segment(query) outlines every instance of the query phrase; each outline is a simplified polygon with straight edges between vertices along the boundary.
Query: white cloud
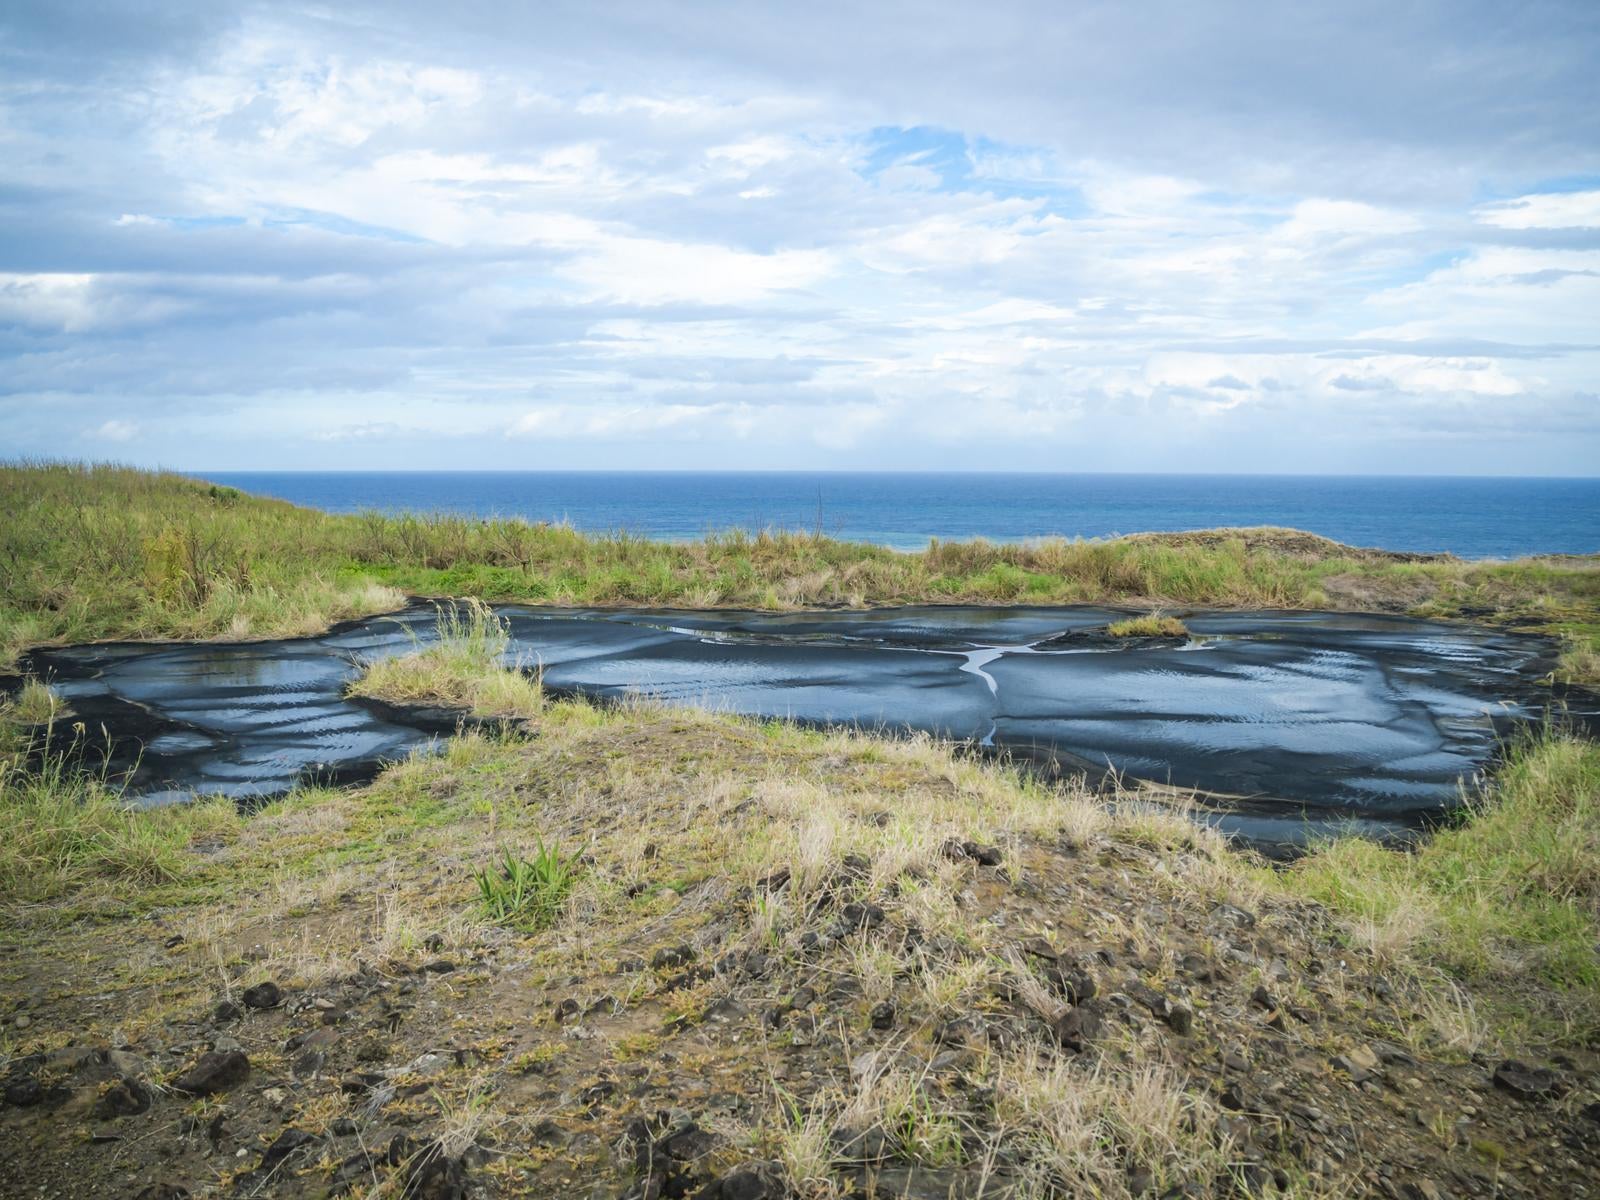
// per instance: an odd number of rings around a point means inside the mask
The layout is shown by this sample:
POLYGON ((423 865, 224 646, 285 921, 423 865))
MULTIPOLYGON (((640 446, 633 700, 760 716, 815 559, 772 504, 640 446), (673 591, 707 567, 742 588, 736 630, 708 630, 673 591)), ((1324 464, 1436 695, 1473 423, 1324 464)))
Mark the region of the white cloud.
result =
POLYGON ((1509 229, 1554 229, 1581 228, 1600 229, 1600 190, 1532 194, 1478 208, 1475 213, 1478 219, 1488 224, 1509 229))
POLYGON ((122 443, 132 441, 140 432, 139 426, 134 422, 122 419, 110 419, 90 431, 85 435, 96 440, 122 443))
MULTIPOLYGON (((1588 136, 1587 115, 1547 90, 1536 129, 1419 61, 1412 75, 1357 70, 1365 42, 1304 62, 1275 17, 1250 14, 1247 37, 1217 38, 1242 15, 1174 13, 1158 30, 1108 8, 1096 48, 1065 40, 1058 21, 943 9, 909 30, 864 8, 850 27, 799 9, 774 13, 757 43, 713 8, 647 38, 648 13, 623 2, 601 23, 549 5, 533 38, 514 12, 492 29, 404 5, 375 16, 357 0, 346 21, 286 20, 242 9, 190 47, 99 73, 84 66, 0 98, 7 164, 22 216, 0 262, 0 400, 40 447, 88 429, 204 430, 167 454, 269 460, 289 445, 342 463, 424 465, 458 445, 509 455, 520 438, 562 440, 565 453, 665 446, 663 466, 765 461, 777 465, 918 465, 925 453, 976 466, 1077 464, 1068 452, 1100 434, 1129 458, 1198 455, 1199 439, 1226 430, 1204 468, 1258 467, 1257 437, 1299 420, 1289 470, 1360 428, 1483 428, 1491 404, 1514 397, 1524 425, 1559 427, 1571 461, 1599 445, 1600 337, 1599 191, 1539 192, 1532 181, 1564 173, 1588 136), (1527 193, 1492 205, 1475 199, 1484 178, 1527 193), (966 71, 935 70, 956 52, 966 71)), ((1416 44, 1460 36, 1456 19, 1416 44)), ((1542 52, 1518 60, 1559 73, 1542 52)))

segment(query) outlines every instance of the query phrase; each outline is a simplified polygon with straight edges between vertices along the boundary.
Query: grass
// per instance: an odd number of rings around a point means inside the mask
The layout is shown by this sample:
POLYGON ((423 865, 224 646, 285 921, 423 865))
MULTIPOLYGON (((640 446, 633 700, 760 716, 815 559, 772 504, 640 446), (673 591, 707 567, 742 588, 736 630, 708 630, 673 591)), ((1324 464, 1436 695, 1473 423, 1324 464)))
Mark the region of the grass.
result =
POLYGON ((1147 637, 1186 637, 1189 629, 1177 618, 1154 613, 1118 621, 1108 624, 1106 631, 1109 636, 1118 638, 1147 637))
POLYGON ((577 856, 564 857, 557 846, 547 845, 539 838, 532 858, 522 858, 510 849, 503 849, 496 867, 480 869, 475 875, 482 913, 491 921, 527 932, 535 932, 553 923, 559 915, 580 873, 577 856))
POLYGON ((1392 962, 1436 965, 1457 978, 1494 980, 1514 998, 1530 976, 1569 995, 1573 1007, 1566 1017, 1591 1033, 1600 1033, 1600 748, 1588 741, 1548 731, 1517 743, 1491 786, 1476 797, 1464 821, 1438 831, 1411 854, 1391 850, 1352 837, 1325 844, 1273 881, 1320 902, 1343 916, 1354 940, 1392 962))
MULTIPOLYGON (((881 1129, 903 1162, 980 1172, 988 1161, 1009 1163, 1024 1195, 1127 1194, 1127 1168, 1138 1165, 1158 1191, 1229 1173, 1240 1150, 1220 1128, 1206 1039, 1259 1035, 1317 1057, 1381 1035, 1430 1055, 1486 1052, 1525 1032, 1489 1007, 1494 992, 1569 1023, 1542 1044, 1582 1045, 1593 967, 1568 953, 1600 935, 1594 907, 1596 749, 1553 732, 1520 747, 1473 821, 1414 855, 1339 842, 1284 872, 1229 851, 1216 834, 1131 792, 1106 800, 1071 782, 1051 787, 923 737, 895 741, 639 704, 600 707, 552 700, 534 717, 532 738, 466 735, 391 768, 366 789, 299 792, 245 819, 226 806, 130 813, 90 778, 58 773, 0 780, 8 828, 41 830, 2 847, 0 928, 78 1038, 69 998, 90 992, 161 1003, 107 1016, 130 1041, 173 1036, 151 1026, 209 1010, 218 995, 268 977, 288 987, 334 987, 362 966, 408 980, 434 956, 456 961, 444 1007, 421 1004, 383 1052, 400 1063, 444 1042, 484 1048, 486 1064, 440 1078, 418 1132, 459 1142, 634 1065, 670 1075, 691 1112, 719 1093, 755 1100, 737 1153, 779 1159, 804 1195, 839 1196, 829 1139, 840 1127, 881 1129), (1262 937, 1297 971, 1304 956, 1323 964, 1282 989, 1325 1021, 1273 1035, 1252 1018, 1197 1004, 1199 1058, 1184 1060, 1192 1040, 1107 1033, 1098 1051, 1065 1058, 1036 1024, 1007 1018, 995 985, 1044 1019, 1063 1003, 1015 947, 1034 932, 1077 954, 1102 945, 1141 959, 1140 978, 1163 982, 1219 901, 1250 907, 1262 937), (1356 929, 1422 911, 1427 935, 1333 951, 1302 901, 1315 896, 1356 929), (765 1034, 735 1020, 724 1039, 704 1016, 729 990, 750 1011, 790 995, 805 981, 819 993, 806 1015, 765 1034), (959 1076, 934 1073, 938 1028, 953 1017, 989 1014, 1016 1033, 971 1049, 959 1076), (1379 969, 1410 997, 1412 1033, 1369 1032, 1360 983, 1379 969), (670 972, 618 971, 621 960, 682 943, 718 975, 671 992, 670 972), (856 899, 887 910, 885 929, 851 933, 825 953, 806 942, 856 899), (1009 887, 942 852, 949 838, 971 838, 1002 848, 1009 887), (898 1015, 889 1035, 864 1042, 868 1006, 892 998, 898 1015), (770 975, 744 985, 720 966, 759 950, 770 975), (575 1000, 581 1018, 529 1022, 575 1000), (770 1074, 799 1051, 807 1074, 770 1074), (822 996, 841 978, 859 984, 856 993, 822 996), (184 942, 164 949, 169 926, 184 942)), ((629 1108, 581 1116, 610 1145, 629 1108)), ((530 1162, 529 1171, 573 1169, 559 1154, 530 1162)), ((1245 996, 1251 979, 1238 975, 1224 992, 1245 996)))
POLYGON ((517 666, 503 663, 510 643, 509 624, 496 616, 483 601, 471 600, 438 606, 436 642, 414 653, 370 662, 349 689, 350 694, 399 703, 423 702, 466 709, 477 715, 528 718, 540 712, 544 703, 540 681, 517 666))
POLYGON ((406 593, 565 605, 786 608, 919 602, 1026 603, 1111 602, 1162 606, 1378 608, 1437 616, 1462 615, 1561 634, 1568 638, 1562 673, 1571 679, 1600 680, 1600 559, 1556 557, 1481 564, 1362 551, 1293 530, 1241 529, 1089 541, 1056 538, 1020 545, 934 541, 914 555, 785 530, 716 532, 694 542, 657 543, 628 533, 585 535, 565 525, 436 515, 327 514, 166 473, 74 463, 0 464, 0 668, 32 645, 112 638, 268 637, 312 633, 339 619, 397 608, 406 593))
MULTIPOLYGON (((240 819, 231 802, 215 800, 148 810, 133 809, 98 775, 83 766, 77 755, 61 752, 56 731, 50 727, 31 745, 18 738, 13 727, 0 745, 0 819, 8 833, 0 842, 0 900, 11 903, 37 903, 67 895, 92 882, 134 888, 179 880, 191 864, 189 848, 197 838, 224 834, 236 828, 240 819)), ((0 713, 0 726, 8 716, 0 713)))

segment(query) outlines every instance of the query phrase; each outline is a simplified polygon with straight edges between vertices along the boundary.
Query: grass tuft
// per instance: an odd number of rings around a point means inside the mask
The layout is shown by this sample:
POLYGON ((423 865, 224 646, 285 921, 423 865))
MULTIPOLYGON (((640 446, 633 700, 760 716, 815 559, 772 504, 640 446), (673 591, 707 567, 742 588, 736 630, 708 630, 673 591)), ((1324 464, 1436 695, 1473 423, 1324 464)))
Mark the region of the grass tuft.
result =
POLYGON ((1600 819, 1600 746, 1549 729, 1515 743, 1492 785, 1473 798, 1459 825, 1438 831, 1413 852, 1391 850, 1359 838, 1345 838, 1325 844, 1283 873, 1280 882, 1342 914, 1354 939, 1385 959, 1436 965, 1462 977, 1496 980, 1514 996, 1519 982, 1530 972, 1573 995, 1577 1011, 1566 1016, 1600 1033, 1600 819))
POLYGON ((522 858, 510 849, 502 849, 500 863, 475 873, 481 911, 491 921, 527 932, 536 932, 552 925, 559 916, 581 872, 577 856, 564 857, 556 845, 547 845, 539 838, 532 858, 522 858))
POLYGON ((219 799, 144 811, 128 806, 103 777, 83 766, 75 746, 57 750, 48 731, 37 742, 0 756, 0 821, 8 833, 0 842, 0 899, 15 903, 42 902, 66 895, 96 881, 119 885, 152 885, 180 879, 194 864, 188 847, 199 837, 234 830, 241 819, 231 802, 219 799))
POLYGON ((1152 613, 1147 615, 1121 620, 1108 625, 1106 631, 1109 636, 1117 638, 1152 637, 1186 637, 1189 631, 1182 621, 1174 617, 1152 613))
POLYGON ((412 654, 384 659, 368 664, 360 678, 350 686, 350 693, 396 703, 430 703, 467 709, 478 715, 531 718, 544 709, 543 694, 538 678, 523 671, 519 665, 504 663, 510 641, 509 626, 482 601, 473 599, 438 607, 436 642, 412 654))

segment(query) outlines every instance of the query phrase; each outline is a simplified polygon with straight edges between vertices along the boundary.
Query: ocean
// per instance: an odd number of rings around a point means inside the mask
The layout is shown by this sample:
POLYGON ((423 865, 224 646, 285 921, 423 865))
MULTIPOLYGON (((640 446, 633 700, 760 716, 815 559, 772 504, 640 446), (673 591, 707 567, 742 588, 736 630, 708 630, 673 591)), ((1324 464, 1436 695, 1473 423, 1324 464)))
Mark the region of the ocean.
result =
POLYGON ((932 537, 1010 542, 1053 536, 1094 538, 1126 533, 1269 524, 1302 529, 1355 545, 1487 559, 1538 553, 1600 553, 1600 479, 1454 477, 937 473, 696 472, 199 472, 214 482, 334 512, 365 510, 443 512, 567 522, 588 533, 623 531, 657 540, 690 539, 727 528, 821 530, 833 537, 918 550, 932 537))

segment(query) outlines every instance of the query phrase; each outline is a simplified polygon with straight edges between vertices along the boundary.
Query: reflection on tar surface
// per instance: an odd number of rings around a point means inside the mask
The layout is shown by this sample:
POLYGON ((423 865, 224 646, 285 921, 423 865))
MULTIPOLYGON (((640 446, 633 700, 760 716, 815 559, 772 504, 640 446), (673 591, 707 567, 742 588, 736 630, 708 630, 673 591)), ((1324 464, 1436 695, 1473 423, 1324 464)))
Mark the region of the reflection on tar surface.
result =
MULTIPOLYGON (((541 667, 548 687, 605 698, 635 694, 746 714, 893 731, 912 729, 1004 749, 1049 767, 1120 773, 1231 797, 1213 819, 1232 831, 1278 843, 1337 826, 1378 833, 1405 827, 1454 804, 1513 724, 1542 716, 1550 695, 1536 680, 1549 669, 1552 646, 1545 639, 1397 617, 1314 613, 1193 613, 1188 641, 1110 643, 1091 634, 1124 614, 1086 607, 1023 609, 936 607, 792 614, 578 611, 507 607, 514 661, 541 667)), ((37 653, 30 667, 57 682, 92 728, 103 723, 113 736, 135 792, 157 803, 196 791, 250 798, 272 795, 307 777, 358 779, 441 731, 374 712, 342 695, 362 660, 405 652, 435 636, 431 608, 349 625, 320 638, 265 643, 89 646, 37 653)))

